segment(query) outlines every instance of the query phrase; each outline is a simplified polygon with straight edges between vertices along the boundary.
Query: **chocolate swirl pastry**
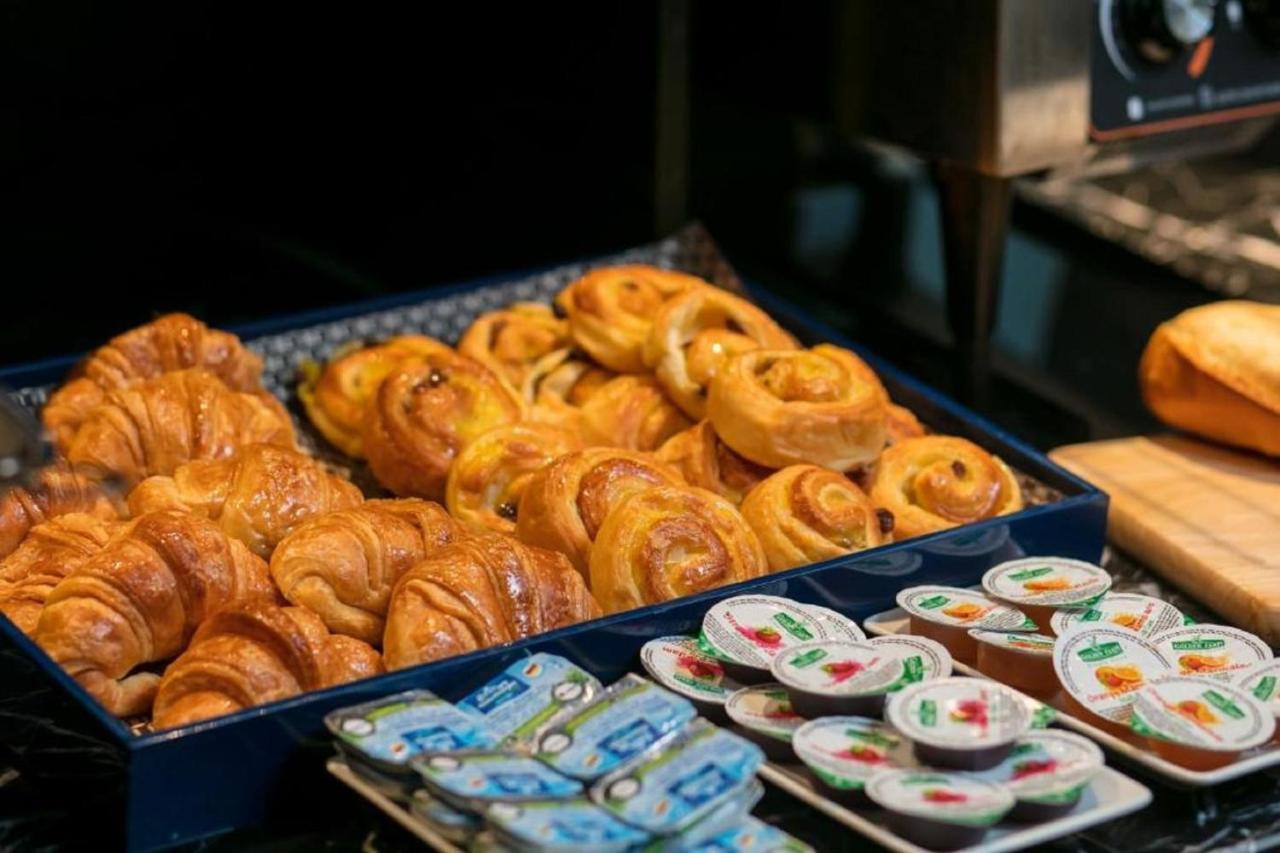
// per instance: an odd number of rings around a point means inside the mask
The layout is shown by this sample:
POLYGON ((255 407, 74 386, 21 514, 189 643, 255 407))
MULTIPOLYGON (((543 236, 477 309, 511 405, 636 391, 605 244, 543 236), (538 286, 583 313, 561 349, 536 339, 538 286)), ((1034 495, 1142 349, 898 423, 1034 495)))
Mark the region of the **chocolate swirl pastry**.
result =
POLYGON ((480 315, 463 334, 458 343, 458 352, 483 364, 516 389, 520 389, 537 361, 551 352, 567 347, 570 341, 568 323, 555 315, 550 307, 541 303, 517 302, 506 308, 480 315))

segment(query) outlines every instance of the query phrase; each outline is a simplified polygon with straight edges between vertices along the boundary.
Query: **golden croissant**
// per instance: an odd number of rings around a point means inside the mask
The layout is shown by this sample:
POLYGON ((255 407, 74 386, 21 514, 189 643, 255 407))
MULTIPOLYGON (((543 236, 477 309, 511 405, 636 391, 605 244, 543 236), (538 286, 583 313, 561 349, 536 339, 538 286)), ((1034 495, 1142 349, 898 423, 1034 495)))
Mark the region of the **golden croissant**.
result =
POLYGON ((331 511, 353 507, 363 502, 361 491, 350 482, 326 471, 319 462, 295 450, 266 444, 249 445, 229 459, 197 460, 181 466, 170 476, 149 477, 132 490, 128 498, 129 510, 134 516, 162 509, 188 509, 216 521, 225 532, 243 542, 257 555, 267 559, 278 543, 304 521, 331 511))
POLYGON ((0 611, 28 636, 33 633, 41 611, 49 594, 57 584, 105 546, 113 533, 126 523, 81 513, 67 513, 35 526, 15 551, 0 561, 0 611))
POLYGON ((505 308, 483 314, 472 323, 459 339, 457 349, 459 353, 483 364, 516 389, 521 388, 535 363, 547 354, 567 346, 569 342, 568 322, 555 315, 550 307, 541 303, 517 302, 505 308))
POLYGON ((709 421, 703 421, 671 437, 654 454, 656 459, 667 463, 678 470, 689 484, 712 491, 739 505, 745 496, 753 487, 771 474, 772 470, 744 458, 721 441, 709 421))
POLYGON ((343 635, 330 634, 321 621, 305 608, 259 604, 237 606, 214 613, 199 626, 187 650, 165 669, 156 694, 152 723, 158 729, 179 726, 381 673, 383 668, 380 656, 369 644, 343 635))
POLYGON ((271 557, 271 574, 286 600, 314 611, 330 629, 376 645, 381 643, 385 617, 392 588, 405 571, 462 535, 460 527, 438 504, 417 499, 372 500, 351 509, 329 513, 306 521, 280 542, 271 557))
POLYGON ((0 496, 0 558, 7 556, 15 550, 34 526, 68 513, 85 513, 103 520, 118 519, 124 504, 110 488, 65 464, 54 464, 41 469, 28 486, 12 488, 0 496))
POLYGON ((383 644, 384 661, 390 670, 436 660, 520 639, 599 616, 602 611, 580 576, 562 555, 522 544, 508 537, 493 534, 463 539, 444 548, 406 573, 396 586, 391 598, 383 644))
POLYGON ((34 641, 112 713, 123 717, 149 711, 160 676, 149 672, 133 672, 139 666, 171 658, 185 648, 196 628, 213 612, 233 604, 271 602, 276 596, 265 563, 209 520, 188 512, 170 511, 147 514, 135 520, 53 589, 48 597, 34 632, 34 641))

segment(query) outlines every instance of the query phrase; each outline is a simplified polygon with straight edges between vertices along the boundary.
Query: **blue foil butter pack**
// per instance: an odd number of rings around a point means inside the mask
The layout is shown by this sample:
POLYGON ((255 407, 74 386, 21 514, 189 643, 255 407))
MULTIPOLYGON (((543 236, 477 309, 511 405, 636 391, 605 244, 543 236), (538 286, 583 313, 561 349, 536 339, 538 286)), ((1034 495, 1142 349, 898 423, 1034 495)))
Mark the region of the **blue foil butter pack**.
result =
POLYGON ((640 677, 629 674, 601 692, 595 701, 560 720, 538 738, 535 749, 538 757, 561 772, 582 780, 594 780, 612 771, 683 727, 697 716, 691 702, 640 677))
POLYGON ((458 808, 480 810, 495 802, 565 798, 581 796, 584 790, 581 782, 563 775, 533 757, 513 752, 478 751, 423 756, 414 760, 412 766, 420 775, 429 793, 458 808))
POLYGON ((486 820, 501 836, 512 841, 520 848, 554 851, 563 850, 589 850, 601 853, 626 850, 649 841, 648 834, 623 822, 588 799, 579 798, 565 801, 537 801, 522 803, 496 803, 486 811, 486 820))
POLYGON ((509 745, 528 743, 543 728, 569 709, 589 703, 600 693, 602 686, 596 678, 564 658, 546 653, 538 653, 517 662, 457 703, 458 708, 482 721, 487 729, 509 745))
POLYGON ((337 739, 343 751, 390 774, 409 774, 409 761, 418 755, 465 749, 486 749, 496 745, 494 736, 478 721, 429 691, 413 690, 332 712, 325 717, 326 726, 337 739))
POLYGON ((699 719, 670 743, 656 747, 628 766, 599 780, 591 790, 591 798, 626 822, 656 835, 669 835, 682 831, 740 793, 750 784, 764 759, 763 752, 753 742, 699 719))
POLYGON ((737 826, 702 842, 677 848, 682 853, 767 853, 813 853, 813 848, 784 832, 753 817, 748 817, 737 826))
POLYGON ((749 819, 750 813, 764 796, 764 785, 757 779, 752 779, 736 793, 677 835, 661 837, 644 849, 650 853, 673 853, 693 848, 737 826, 743 821, 749 819))

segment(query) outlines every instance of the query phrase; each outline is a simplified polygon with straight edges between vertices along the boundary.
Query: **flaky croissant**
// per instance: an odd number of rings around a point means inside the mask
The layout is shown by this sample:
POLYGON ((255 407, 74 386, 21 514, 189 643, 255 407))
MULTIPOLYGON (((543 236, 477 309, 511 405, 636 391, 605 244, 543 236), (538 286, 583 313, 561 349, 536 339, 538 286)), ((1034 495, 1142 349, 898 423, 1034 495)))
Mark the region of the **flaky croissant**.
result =
POLYGON ((38 620, 33 640, 112 713, 124 717, 148 711, 160 676, 147 672, 130 673, 143 664, 165 660, 182 651, 200 622, 219 609, 236 604, 270 602, 276 597, 265 563, 209 520, 188 512, 170 511, 147 514, 135 520, 53 589, 38 620))
POLYGON ((670 437, 691 425, 690 421, 670 400, 652 376, 624 375, 612 379, 599 388, 581 408, 581 431, 584 443, 590 446, 608 446, 643 451, 655 450, 670 437))
POLYGON ((439 504, 416 499, 371 500, 354 508, 330 513, 305 522, 279 543, 272 555, 270 568, 272 577, 287 600, 315 612, 330 630, 351 636, 375 645, 380 644, 391 589, 405 571, 463 534, 457 524, 439 504))
POLYGON ((165 669, 156 694, 152 722, 157 730, 178 726, 382 673, 383 669, 380 655, 367 643, 341 635, 331 635, 319 618, 304 608, 261 604, 231 607, 215 613, 200 625, 186 651, 165 669))
POLYGON ((562 555, 520 543, 508 537, 493 534, 464 539, 449 545, 413 568, 401 578, 392 595, 383 642, 384 661, 390 670, 432 661, 523 638, 600 616, 600 608, 579 575, 562 555))
POLYGON ((756 464, 736 453, 719 439, 709 421, 705 420, 669 438, 655 453, 655 458, 667 463, 678 470, 689 484, 712 491, 739 505, 749 491, 772 473, 771 469, 756 464))
POLYGON ((7 556, 15 550, 34 526, 68 513, 86 513, 102 520, 118 519, 123 508, 123 502, 112 489, 65 464, 49 465, 40 470, 28 486, 12 488, 0 496, 0 558, 7 556))
POLYGON ((231 390, 212 374, 198 369, 169 372, 109 393, 103 403, 94 409, 76 431, 66 457, 74 464, 118 477, 130 487, 149 475, 171 474, 181 465, 193 460, 225 458, 253 442, 294 447, 292 421, 279 403, 264 396, 231 390))
POLYGON ((356 506, 364 500, 360 490, 350 482, 326 471, 320 463, 296 450, 264 444, 246 446, 230 459, 196 460, 179 467, 172 476, 149 477, 132 490, 128 498, 129 511, 135 516, 163 509, 187 509, 216 521, 225 532, 245 543, 256 555, 268 559, 276 545, 302 522, 325 513, 356 506))
POLYGON ((0 611, 28 636, 34 632, 40 613, 49 594, 57 584, 105 546, 113 533, 126 523, 81 513, 67 513, 35 526, 15 551, 0 561, 0 611))
POLYGON ((201 368, 215 375, 233 390, 252 392, 261 390, 262 359, 243 345, 235 335, 210 328, 190 315, 175 313, 162 316, 118 336, 92 353, 77 369, 77 376, 51 395, 42 412, 42 418, 56 446, 64 453, 81 422, 104 400, 107 392, 168 372, 190 368, 201 368))
POLYGON ((516 389, 521 389, 535 362, 545 356, 570 344, 568 322, 555 315, 549 306, 540 303, 516 302, 506 308, 483 314, 472 323, 459 339, 457 349, 459 353, 483 364, 516 389))

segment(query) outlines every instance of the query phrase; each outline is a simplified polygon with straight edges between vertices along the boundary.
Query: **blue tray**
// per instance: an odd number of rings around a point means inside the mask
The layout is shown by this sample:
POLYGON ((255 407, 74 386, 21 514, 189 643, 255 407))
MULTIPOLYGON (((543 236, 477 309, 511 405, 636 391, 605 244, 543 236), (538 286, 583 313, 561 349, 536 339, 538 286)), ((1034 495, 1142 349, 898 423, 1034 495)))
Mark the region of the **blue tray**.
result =
MULTIPOLYGON (((304 819, 322 809, 335 793, 324 774, 322 758, 332 750, 321 720, 330 710, 409 688, 426 688, 455 700, 516 659, 536 651, 554 652, 576 661, 608 682, 635 668, 639 647, 651 637, 695 632, 708 606, 722 598, 752 590, 830 606, 859 620, 890 606, 898 588, 925 583, 971 584, 994 563, 1026 555, 1054 554, 1096 561, 1104 548, 1107 496, 984 419, 866 353, 817 320, 778 298, 751 292, 757 301, 805 342, 829 341, 857 350, 877 370, 893 398, 914 411, 931 429, 968 438, 997 454, 1018 471, 1039 503, 1018 513, 562 629, 527 640, 304 695, 160 734, 138 731, 107 713, 9 622, 0 617, 1 741, 18 755, 23 773, 50 783, 57 796, 81 798, 106 841, 143 850, 198 838, 267 819, 304 819)), ((530 274, 510 276, 262 322, 235 330, 266 357, 265 380, 272 390, 289 399, 296 367, 303 358, 320 358, 352 337, 372 338, 412 329, 453 341, 478 313, 517 299, 545 299, 589 265, 575 264, 530 274)), ((705 233, 695 226, 659 243, 596 262, 645 261, 690 270, 730 287, 741 287, 705 233)), ((17 390, 17 399, 35 407, 75 359, 70 357, 0 371, 0 381, 17 390)))

